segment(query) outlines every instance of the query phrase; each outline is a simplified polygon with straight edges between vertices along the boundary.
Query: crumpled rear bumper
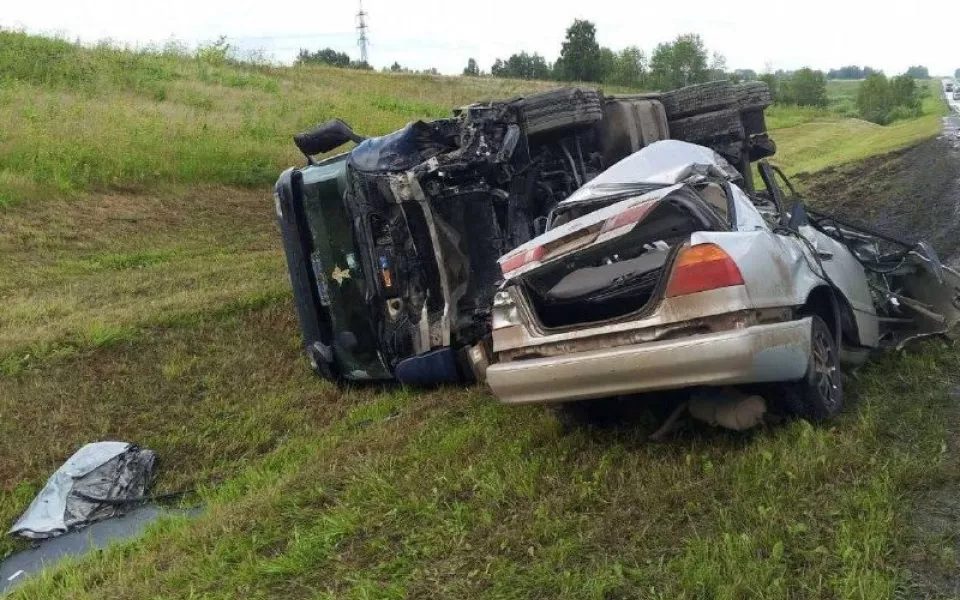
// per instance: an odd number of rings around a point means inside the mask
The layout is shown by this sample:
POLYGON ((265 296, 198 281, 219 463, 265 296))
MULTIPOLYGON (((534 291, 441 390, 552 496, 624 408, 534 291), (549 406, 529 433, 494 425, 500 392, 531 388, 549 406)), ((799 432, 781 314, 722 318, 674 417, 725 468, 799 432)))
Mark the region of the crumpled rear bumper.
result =
POLYGON ((487 382, 502 402, 514 404, 559 402, 695 386, 710 386, 798 380, 807 373, 811 340, 811 318, 797 320, 628 346, 614 347, 547 358, 520 360, 492 365, 487 369, 487 382))

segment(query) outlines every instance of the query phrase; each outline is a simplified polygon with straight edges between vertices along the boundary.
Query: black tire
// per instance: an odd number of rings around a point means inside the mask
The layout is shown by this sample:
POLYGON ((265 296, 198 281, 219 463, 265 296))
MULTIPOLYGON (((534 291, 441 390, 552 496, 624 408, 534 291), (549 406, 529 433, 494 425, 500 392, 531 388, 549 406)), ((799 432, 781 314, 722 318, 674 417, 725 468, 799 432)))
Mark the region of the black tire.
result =
POLYGON ((742 111, 761 109, 768 107, 772 104, 772 96, 769 88, 766 83, 758 81, 753 81, 735 85, 734 88, 738 108, 742 111))
POLYGON ((521 114, 525 130, 528 135, 534 135, 571 127, 591 125, 603 119, 600 92, 596 88, 576 87, 565 87, 523 98, 517 104, 521 114))
POLYGON ((811 422, 819 423, 830 419, 840 412, 843 406, 842 374, 840 369, 839 354, 835 338, 821 317, 814 315, 812 319, 810 364, 803 380, 789 384, 785 390, 790 398, 790 405, 799 416, 811 422))
POLYGON ((669 119, 674 119, 711 112, 736 105, 737 97, 732 84, 724 80, 688 86, 663 94, 660 98, 669 119))
POLYGON ((735 109, 727 109, 675 120, 668 123, 672 138, 695 143, 700 143, 718 140, 735 141, 745 139, 745 134, 739 111, 735 109))

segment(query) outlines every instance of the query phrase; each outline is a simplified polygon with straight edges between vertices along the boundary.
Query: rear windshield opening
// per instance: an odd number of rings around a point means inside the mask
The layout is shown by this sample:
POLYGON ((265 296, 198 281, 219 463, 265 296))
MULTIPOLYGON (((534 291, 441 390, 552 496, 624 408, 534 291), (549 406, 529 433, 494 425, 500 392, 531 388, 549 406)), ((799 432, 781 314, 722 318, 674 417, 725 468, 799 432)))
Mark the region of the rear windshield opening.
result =
POLYGON ((548 328, 604 321, 635 313, 655 304, 661 288, 660 284, 675 248, 685 241, 691 233, 703 228, 701 222, 682 205, 667 201, 660 204, 633 231, 610 242, 585 249, 536 271, 525 278, 526 293, 542 325, 548 328))

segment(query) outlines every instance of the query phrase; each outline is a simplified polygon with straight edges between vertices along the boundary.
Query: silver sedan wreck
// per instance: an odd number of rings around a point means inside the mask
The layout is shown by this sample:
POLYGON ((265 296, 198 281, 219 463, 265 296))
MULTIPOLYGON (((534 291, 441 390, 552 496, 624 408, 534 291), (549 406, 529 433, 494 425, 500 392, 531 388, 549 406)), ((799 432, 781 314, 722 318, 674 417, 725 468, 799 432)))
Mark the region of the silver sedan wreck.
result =
MULTIPOLYGON (((683 141, 659 141, 624 159, 584 185, 550 213, 546 232, 500 258, 504 280, 495 295, 492 319, 492 351, 485 381, 505 404, 558 403, 679 388, 776 384, 776 393, 764 396, 797 415, 817 421, 829 418, 843 407, 841 363, 861 363, 872 349, 900 345, 914 337, 948 332, 960 319, 960 274, 942 265, 927 245, 893 239, 806 209, 782 173, 764 162, 758 165, 766 190, 748 195, 739 185, 741 174, 712 150, 683 141)), ((772 408, 761 402, 754 414, 772 408)))

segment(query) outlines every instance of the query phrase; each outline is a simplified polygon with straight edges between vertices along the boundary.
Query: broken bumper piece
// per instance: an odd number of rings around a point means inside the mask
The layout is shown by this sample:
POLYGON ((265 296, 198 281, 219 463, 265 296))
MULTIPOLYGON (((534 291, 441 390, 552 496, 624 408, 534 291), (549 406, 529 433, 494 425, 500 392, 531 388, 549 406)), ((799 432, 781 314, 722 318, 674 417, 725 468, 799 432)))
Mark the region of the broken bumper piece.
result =
POLYGON ((753 326, 742 329, 614 348, 567 354, 556 357, 520 360, 490 366, 487 372, 487 381, 493 391, 504 403, 517 404, 561 402, 703 385, 710 386, 797 380, 804 376, 808 367, 811 338, 811 320, 807 319, 753 326))

